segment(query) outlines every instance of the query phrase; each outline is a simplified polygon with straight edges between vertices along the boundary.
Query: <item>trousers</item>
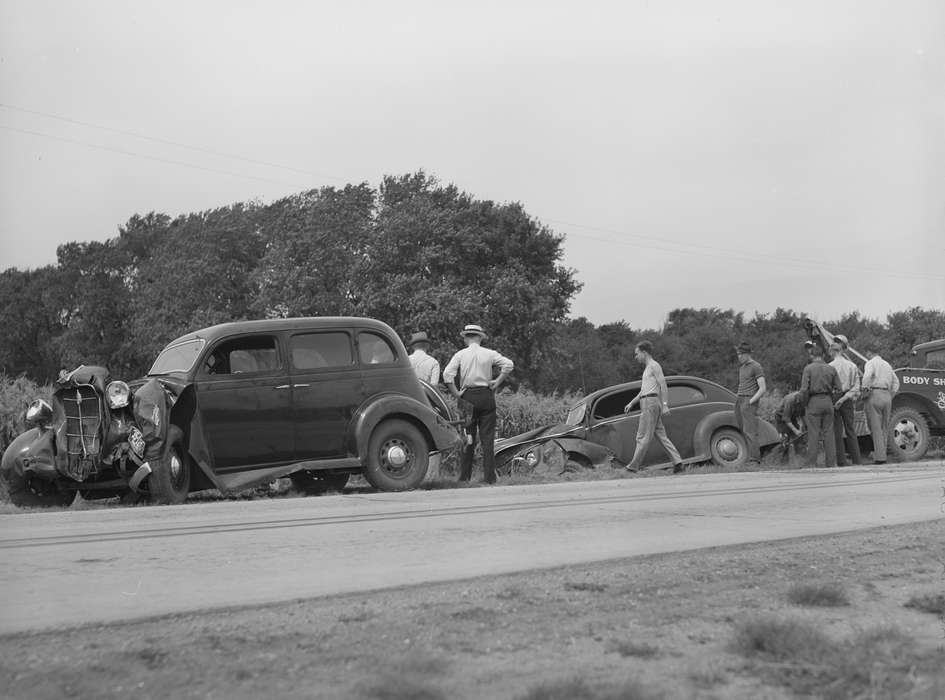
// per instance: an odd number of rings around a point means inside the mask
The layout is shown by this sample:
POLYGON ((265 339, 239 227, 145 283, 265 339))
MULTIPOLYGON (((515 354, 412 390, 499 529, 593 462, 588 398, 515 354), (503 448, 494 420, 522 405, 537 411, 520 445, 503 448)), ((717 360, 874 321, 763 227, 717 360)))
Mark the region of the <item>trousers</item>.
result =
POLYGON ((825 456, 825 467, 837 467, 837 457, 835 436, 833 432, 834 414, 833 402, 830 395, 820 394, 809 397, 805 417, 808 428, 808 466, 815 467, 820 444, 823 443, 825 456))
POLYGON ((632 460, 626 469, 635 470, 639 469, 646 457, 652 439, 655 435, 674 465, 682 464, 682 459, 677 449, 668 437, 663 424, 661 412, 662 408, 659 398, 655 397, 646 397, 640 400, 641 413, 637 430, 635 451, 632 460))
POLYGON ((464 390, 459 404, 467 403, 463 408, 465 414, 468 439, 461 456, 460 481, 467 481, 471 479, 475 445, 477 437, 481 445, 483 466, 483 480, 487 483, 496 483, 494 448, 496 424, 496 407, 494 391, 487 387, 471 387, 464 390))
POLYGON ((891 396, 888 390, 874 389, 870 392, 865 404, 865 412, 873 443, 873 461, 885 462, 887 458, 887 441, 889 429, 891 410, 891 396))
POLYGON ((750 397, 746 396, 738 396, 735 408, 735 413, 736 423, 739 429, 744 435, 748 444, 749 456, 749 461, 757 463, 760 463, 760 448, 758 436, 757 405, 749 403, 750 397))
POLYGON ((847 400, 839 408, 834 410, 834 432, 838 466, 848 466, 851 462, 856 465, 862 464, 862 460, 857 437, 854 426, 854 406, 853 401, 847 400), (848 452, 850 459, 846 459, 848 452))

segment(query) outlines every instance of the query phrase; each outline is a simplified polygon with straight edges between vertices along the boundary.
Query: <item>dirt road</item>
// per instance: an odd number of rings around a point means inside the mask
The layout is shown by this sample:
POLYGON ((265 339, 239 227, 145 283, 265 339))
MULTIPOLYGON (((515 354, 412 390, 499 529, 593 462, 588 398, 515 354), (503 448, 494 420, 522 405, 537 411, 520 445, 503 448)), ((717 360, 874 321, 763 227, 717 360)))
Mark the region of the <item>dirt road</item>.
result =
POLYGON ((131 619, 169 613, 255 604, 658 553, 837 532, 941 518, 943 466, 939 464, 879 470, 860 469, 771 473, 747 473, 395 494, 371 494, 271 501, 210 503, 172 507, 0 515, 0 585, 5 592, 0 618, 0 633, 131 619))

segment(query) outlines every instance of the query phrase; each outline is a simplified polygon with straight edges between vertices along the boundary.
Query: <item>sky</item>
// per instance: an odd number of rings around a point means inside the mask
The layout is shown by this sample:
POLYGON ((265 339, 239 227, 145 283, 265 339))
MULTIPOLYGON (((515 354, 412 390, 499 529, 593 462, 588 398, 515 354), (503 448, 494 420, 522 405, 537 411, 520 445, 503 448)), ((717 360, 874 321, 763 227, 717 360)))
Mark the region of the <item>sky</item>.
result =
POLYGON ((599 324, 623 319, 635 327, 658 327, 674 307, 719 307, 767 314, 782 306, 828 321, 854 309, 873 318, 913 306, 945 309, 945 4, 938 0, 727 0, 519 1, 177 2, 0 0, 0 269, 53 265, 58 244, 112 238, 132 215, 156 211, 175 215, 252 199, 268 201, 309 188, 363 182, 422 169, 482 199, 521 202, 529 214, 565 237, 563 261, 584 285, 570 312, 599 324))

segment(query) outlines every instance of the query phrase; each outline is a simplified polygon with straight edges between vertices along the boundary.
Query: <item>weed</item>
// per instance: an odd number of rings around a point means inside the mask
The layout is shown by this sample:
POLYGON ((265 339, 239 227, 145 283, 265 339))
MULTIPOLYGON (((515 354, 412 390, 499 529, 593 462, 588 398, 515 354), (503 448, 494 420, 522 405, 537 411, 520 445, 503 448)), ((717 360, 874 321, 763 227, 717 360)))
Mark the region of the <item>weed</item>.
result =
POLYGON ((791 587, 787 593, 787 600, 794 605, 810 607, 842 607, 850 604, 848 596, 840 585, 832 583, 824 584, 798 584, 791 587))
POLYGON ((660 652, 659 648, 646 643, 640 643, 628 640, 612 640, 606 647, 607 652, 616 653, 625 658, 631 657, 647 659, 657 657, 660 652))
POLYGON ((577 591, 582 591, 599 593, 607 590, 607 585, 590 582, 568 582, 563 585, 566 590, 577 591))
POLYGON ((728 675, 725 670, 717 662, 713 662, 702 667, 690 670, 688 674, 688 678, 697 688, 704 689, 708 689, 728 683, 728 675))
POLYGON ((448 697, 442 690, 424 680, 398 674, 388 674, 365 690, 365 696, 374 700, 444 700, 448 697))
POLYGON ((597 690, 588 684, 584 679, 578 677, 566 680, 547 682, 533 687, 523 695, 516 700, 658 700, 664 696, 651 691, 634 681, 628 681, 622 684, 603 689, 597 690))
POLYGON ((835 651, 835 645, 815 627, 806 622, 763 616, 750 619, 737 626, 732 643, 732 650, 747 657, 753 657, 776 662, 794 662, 803 661, 818 663, 835 651))
POLYGON ((920 611, 937 615, 945 615, 945 595, 941 594, 925 594, 921 595, 913 596, 904 604, 904 607, 915 609, 920 611))

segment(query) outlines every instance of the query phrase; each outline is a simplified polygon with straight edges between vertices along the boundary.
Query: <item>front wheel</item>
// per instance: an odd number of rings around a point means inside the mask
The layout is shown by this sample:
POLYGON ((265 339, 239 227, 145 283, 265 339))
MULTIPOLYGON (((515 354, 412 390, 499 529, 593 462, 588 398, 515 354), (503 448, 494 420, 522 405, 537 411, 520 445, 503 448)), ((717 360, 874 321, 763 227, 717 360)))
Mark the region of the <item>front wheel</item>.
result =
POLYGON ((191 465, 183 443, 183 437, 178 430, 174 430, 170 438, 170 442, 164 456, 155 461, 155 465, 151 474, 148 478, 148 488, 151 502, 155 504, 177 505, 183 503, 186 499, 190 489, 191 475, 191 465))
POLYGON ((920 412, 909 406, 903 406, 893 409, 890 420, 890 427, 889 446, 894 455, 901 461, 909 462, 921 459, 927 452, 930 440, 930 430, 927 421, 920 412))
POLYGON ((76 491, 61 489, 56 483, 35 478, 27 478, 13 470, 3 473, 3 479, 10 502, 16 506, 33 508, 68 507, 75 499, 76 491))
POLYGON ((296 488, 309 495, 320 495, 332 491, 341 492, 349 480, 349 473, 334 473, 312 470, 303 470, 290 474, 290 478, 296 488))
POLYGON ((710 444, 711 459, 714 465, 739 468, 748 463, 748 447, 747 440, 741 432, 733 428, 722 428, 713 433, 710 444))
POLYGON ((364 468, 364 476, 371 485, 379 490, 390 491, 410 490, 419 486, 426 474, 429 463, 428 445, 420 430, 409 422, 399 419, 388 419, 377 426, 371 436, 368 448, 367 463, 364 468))

